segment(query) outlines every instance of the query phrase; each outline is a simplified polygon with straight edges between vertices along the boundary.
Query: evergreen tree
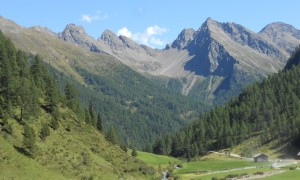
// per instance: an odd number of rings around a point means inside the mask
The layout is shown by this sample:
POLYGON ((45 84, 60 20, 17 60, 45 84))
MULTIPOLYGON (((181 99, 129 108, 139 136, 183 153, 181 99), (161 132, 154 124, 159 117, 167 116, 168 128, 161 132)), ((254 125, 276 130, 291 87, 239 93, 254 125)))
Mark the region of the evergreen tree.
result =
POLYGON ((58 129, 59 125, 58 118, 59 120, 59 113, 57 109, 54 109, 54 110, 51 115, 53 116, 51 116, 50 127, 54 130, 58 129))
POLYGON ((42 126, 40 134, 40 137, 42 141, 45 141, 48 136, 50 135, 50 131, 49 127, 47 123, 43 123, 42 126))
POLYGON ((78 94, 74 86, 69 82, 67 82, 65 86, 65 91, 64 89, 66 101, 67 108, 68 107, 75 112, 76 112, 78 104, 77 99, 78 94))
POLYGON ((92 121, 90 113, 88 109, 85 109, 85 120, 86 124, 92 124, 92 121))
POLYGON ((116 132, 114 127, 112 125, 108 130, 105 137, 107 137, 105 138, 113 144, 117 144, 118 142, 118 140, 116 132))
POLYGON ((25 124, 24 128, 24 132, 23 136, 24 134, 23 142, 24 148, 27 152, 30 157, 34 158, 36 154, 37 149, 36 142, 36 137, 34 129, 32 128, 27 124, 25 124))
POLYGON ((60 93, 58 89, 57 83, 55 82, 54 78, 49 75, 44 79, 46 80, 45 84, 45 102, 48 109, 50 113, 56 108, 57 108, 58 104, 60 100, 60 93))
POLYGON ((97 119, 97 118, 96 114, 94 110, 92 101, 90 100, 89 106, 88 110, 91 118, 91 124, 96 127, 97 119))
POLYGON ((136 150, 134 149, 133 149, 131 154, 133 157, 137 157, 137 155, 138 155, 136 150))
POLYGON ((97 122, 96 127, 101 133, 103 131, 102 120, 99 112, 97 116, 97 122))

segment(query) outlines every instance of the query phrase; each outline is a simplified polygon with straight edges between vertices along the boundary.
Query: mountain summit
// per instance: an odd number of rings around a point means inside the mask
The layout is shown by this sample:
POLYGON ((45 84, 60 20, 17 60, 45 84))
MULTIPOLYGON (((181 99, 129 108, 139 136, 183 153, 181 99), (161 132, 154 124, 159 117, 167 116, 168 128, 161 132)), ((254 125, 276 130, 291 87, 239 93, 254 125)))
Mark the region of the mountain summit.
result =
POLYGON ((272 41, 273 43, 282 48, 289 53, 292 53, 297 45, 299 45, 300 37, 300 30, 299 30, 292 26, 291 25, 280 22, 277 22, 269 24, 261 30, 258 34, 266 39, 268 39, 272 41))

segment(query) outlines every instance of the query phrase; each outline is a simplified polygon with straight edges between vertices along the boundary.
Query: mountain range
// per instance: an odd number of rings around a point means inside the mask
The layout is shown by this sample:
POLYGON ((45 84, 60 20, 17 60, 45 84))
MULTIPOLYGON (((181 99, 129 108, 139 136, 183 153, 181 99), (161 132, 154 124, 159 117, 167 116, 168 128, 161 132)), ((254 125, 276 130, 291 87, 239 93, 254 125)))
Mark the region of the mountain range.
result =
MULTIPOLYGON (((215 97, 221 89, 227 91, 236 86, 244 87, 244 85, 263 78, 272 73, 276 72, 283 67, 292 50, 300 43, 300 31, 290 25, 280 22, 272 23, 263 28, 260 32, 256 33, 236 23, 221 23, 216 21, 209 17, 201 26, 198 30, 191 29, 184 29, 172 43, 167 45, 163 50, 153 49, 144 45, 140 45, 125 36, 118 36, 109 30, 105 30, 100 37, 96 40, 86 33, 83 27, 72 24, 67 25, 64 31, 55 35, 58 38, 86 48, 93 52, 99 53, 110 54, 132 69, 137 71, 146 75, 162 77, 175 78, 179 80, 182 85, 180 90, 183 95, 195 94, 204 90, 199 89, 199 85, 205 84, 204 88, 208 97, 215 97)), ((53 36, 54 33, 46 29, 42 30, 53 36)), ((34 27, 32 28, 36 30, 41 29, 34 27)))
POLYGON ((157 135, 170 131, 174 131, 187 122, 196 119, 200 113, 208 109, 210 105, 222 104, 228 101, 231 97, 239 94, 245 86, 256 81, 261 80, 283 68, 291 52, 300 42, 300 31, 290 25, 278 22, 267 25, 260 32, 256 33, 236 23, 221 23, 209 18, 196 30, 189 28, 182 31, 175 40, 163 49, 154 49, 145 45, 141 45, 124 36, 118 36, 109 30, 105 30, 99 38, 95 39, 86 33, 83 27, 70 24, 60 33, 53 32, 47 28, 36 26, 29 28, 23 27, 7 19, 0 17, 0 28, 6 36, 10 37, 17 47, 33 54, 40 54, 45 62, 55 69, 57 74, 73 78, 78 84, 77 86, 86 90, 81 90, 81 98, 86 100, 82 103, 87 105, 90 98, 94 100, 96 110, 103 114, 105 126, 112 124, 118 128, 122 142, 137 144, 142 144, 153 143, 157 135))

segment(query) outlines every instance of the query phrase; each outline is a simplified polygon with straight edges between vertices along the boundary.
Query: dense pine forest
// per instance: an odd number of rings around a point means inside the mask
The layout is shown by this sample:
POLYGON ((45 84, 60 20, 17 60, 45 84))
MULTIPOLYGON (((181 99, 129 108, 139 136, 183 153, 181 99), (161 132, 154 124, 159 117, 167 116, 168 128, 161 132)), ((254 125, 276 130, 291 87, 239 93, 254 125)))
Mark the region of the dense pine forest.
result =
POLYGON ((264 144, 273 140, 279 140, 279 143, 283 144, 287 142, 291 142, 299 137, 300 127, 300 68, 299 64, 300 58, 300 48, 297 48, 290 58, 285 69, 281 71, 277 74, 269 77, 261 82, 250 86, 243 91, 238 98, 234 98, 228 103, 222 107, 218 107, 202 116, 199 120, 188 125, 177 133, 170 135, 165 135, 156 142, 153 149, 154 153, 189 158, 199 155, 204 155, 210 150, 214 150, 230 148, 252 137, 258 136, 260 140, 260 144, 264 144))
MULTIPOLYGON (((212 107, 211 104, 205 104, 195 99, 184 96, 177 92, 174 92, 163 86, 164 82, 149 78, 143 76, 128 67, 118 65, 112 66, 110 72, 103 71, 99 74, 89 72, 85 69, 78 66, 74 67, 79 74, 84 78, 84 83, 80 82, 73 77, 54 68, 50 65, 47 65, 47 68, 56 79, 63 93, 68 82, 75 88, 75 92, 81 105, 86 109, 92 108, 95 112, 97 117, 101 117, 104 132, 107 133, 109 129, 114 129, 119 143, 131 147, 135 147, 142 150, 150 144, 154 143, 157 138, 164 132, 174 132, 184 125, 196 119, 200 114, 212 107)), ((86 112, 79 110, 74 110, 84 118, 86 112)), ((171 79, 168 86, 172 86, 173 82, 171 79)))

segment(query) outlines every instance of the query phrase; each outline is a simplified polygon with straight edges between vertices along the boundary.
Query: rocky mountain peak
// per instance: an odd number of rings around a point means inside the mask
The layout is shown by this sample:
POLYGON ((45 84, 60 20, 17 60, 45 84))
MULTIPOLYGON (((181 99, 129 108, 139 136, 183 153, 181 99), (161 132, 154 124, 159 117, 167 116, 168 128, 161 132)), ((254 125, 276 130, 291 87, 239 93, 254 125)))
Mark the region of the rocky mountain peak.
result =
POLYGON ((191 28, 187 28, 189 29, 184 29, 178 36, 176 40, 171 44, 171 47, 179 49, 184 49, 190 41, 194 38, 195 32, 195 30, 191 28))
POLYGON ((93 38, 91 37, 87 34, 82 26, 76 26, 75 24, 71 23, 72 24, 68 24, 62 33, 59 33, 58 36, 59 38, 64 40, 65 41, 72 42, 72 43, 81 45, 90 48, 92 45, 93 38))
POLYGON ((126 47, 135 50, 133 49, 138 49, 139 47, 139 45, 135 42, 129 38, 125 36, 121 35, 120 34, 119 38, 126 47))
POLYGON ((111 31, 107 29, 102 33, 101 37, 98 38, 98 41, 101 41, 102 40, 105 44, 110 45, 116 44, 119 40, 118 36, 114 33, 111 31))
POLYGON ((76 26, 75 24, 71 23, 72 24, 68 24, 62 33, 63 34, 66 36, 68 35, 69 36, 75 36, 80 37, 87 36, 87 34, 82 26, 76 26))
POLYGON ((291 25, 280 22, 277 22, 269 24, 262 29, 258 34, 265 39, 269 39, 278 46, 285 49, 286 51, 290 53, 294 51, 294 47, 298 46, 300 43, 300 30, 297 29, 291 25))
POLYGON ((296 28, 291 25, 280 22, 277 22, 269 24, 263 28, 260 32, 261 33, 273 33, 278 32, 276 33, 280 32, 291 33, 296 36, 298 36, 299 39, 300 37, 300 31, 296 29, 296 28))

